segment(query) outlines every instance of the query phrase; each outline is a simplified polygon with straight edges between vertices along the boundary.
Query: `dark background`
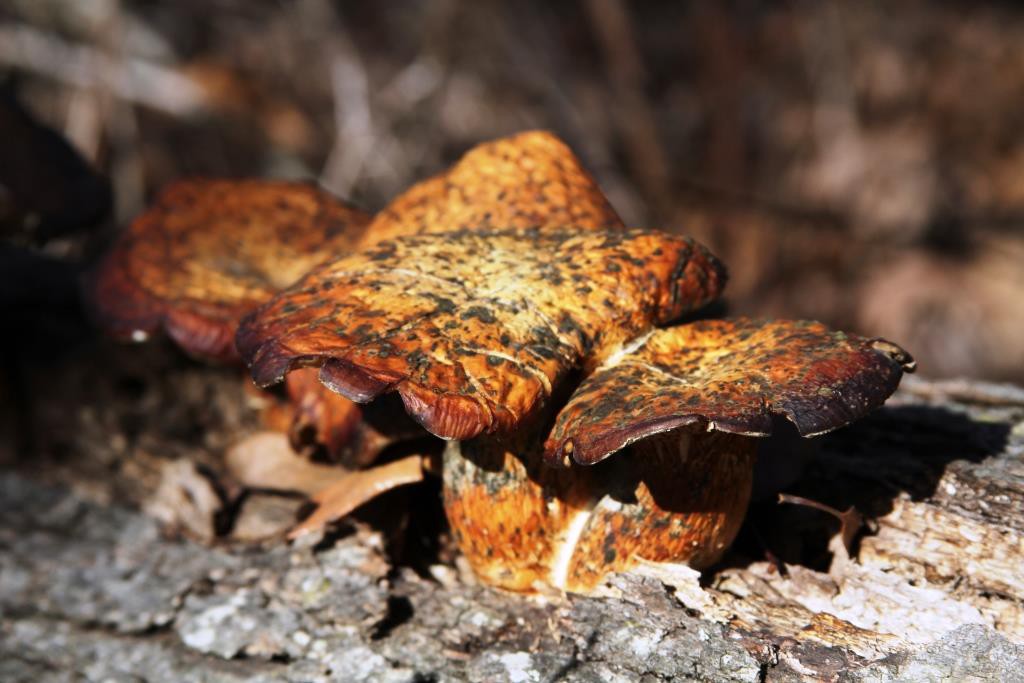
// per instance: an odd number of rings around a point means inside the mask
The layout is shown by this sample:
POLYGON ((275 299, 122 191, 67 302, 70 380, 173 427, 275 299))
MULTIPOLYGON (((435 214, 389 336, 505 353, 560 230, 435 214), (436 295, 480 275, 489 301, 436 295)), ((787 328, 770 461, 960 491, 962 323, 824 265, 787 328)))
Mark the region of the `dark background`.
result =
POLYGON ((1010 2, 625 2, 366 2, 215 0, 148 1, 7 0, 0 11, 0 81, 33 115, 64 134, 111 182, 114 216, 85 232, 31 242, 30 249, 59 262, 85 261, 166 182, 184 175, 307 177, 372 210, 415 181, 443 168, 476 142, 534 127, 553 129, 577 151, 629 224, 690 233, 707 243, 731 267, 730 304, 733 313, 822 319, 832 325, 900 342, 919 359, 922 374, 1024 381, 1024 9, 1010 2))

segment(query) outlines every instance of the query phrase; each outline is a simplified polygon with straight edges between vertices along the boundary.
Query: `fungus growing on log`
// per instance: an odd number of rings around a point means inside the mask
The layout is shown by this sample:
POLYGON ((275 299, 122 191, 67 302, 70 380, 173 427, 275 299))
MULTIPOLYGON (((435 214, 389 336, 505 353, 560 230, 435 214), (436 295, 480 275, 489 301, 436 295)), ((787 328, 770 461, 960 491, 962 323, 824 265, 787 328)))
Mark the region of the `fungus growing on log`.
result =
POLYGON ((705 320, 656 331, 641 338, 586 377, 559 413, 544 446, 543 468, 539 437, 513 450, 496 441, 450 447, 445 464, 445 505, 470 564, 492 582, 516 590, 529 590, 536 581, 575 591, 590 591, 610 572, 626 570, 639 561, 682 563, 701 569, 717 561, 736 536, 750 499, 757 438, 770 434, 772 413, 787 416, 805 437, 843 426, 881 405, 895 389, 903 372, 914 370, 911 357, 891 343, 832 332, 817 322, 737 320, 705 320), (522 509, 543 517, 544 542, 530 559, 516 560, 520 534, 531 526, 515 522, 522 509), (494 470, 500 470, 505 481, 497 494, 491 485, 494 470), (492 548, 509 548, 496 557, 492 548))
MULTIPOLYGON (((99 323, 112 336, 143 341, 162 329, 190 355, 226 362, 238 362, 234 339, 239 319, 321 262, 393 236, 451 230, 457 226, 480 230, 489 226, 544 228, 571 224, 577 229, 622 228, 622 223, 598 187, 569 148, 550 132, 532 131, 479 145, 468 152, 448 171, 399 195, 373 219, 310 185, 276 181, 192 179, 166 187, 154 204, 128 228, 91 278, 89 301, 99 323)), ((323 445, 331 458, 358 466, 370 462, 393 438, 366 424, 357 405, 316 382, 314 369, 290 373, 286 389, 295 409, 288 434, 295 450, 323 445)))
MULTIPOLYGON (((241 317, 323 261, 351 249, 370 221, 370 217, 308 184, 274 181, 196 179, 177 182, 162 191, 153 206, 132 223, 89 279, 89 301, 100 326, 114 337, 141 341, 162 330, 190 355, 227 363, 241 363, 233 341, 241 317)), ((307 371, 290 375, 287 390, 294 407, 289 436, 298 451, 310 444, 324 446, 332 459, 341 459, 355 440, 362 444, 360 407, 321 386, 307 371)), ((358 460, 372 459, 381 444, 373 444, 369 453, 347 454, 358 460)))
POLYGON ((310 185, 275 181, 195 179, 174 183, 161 192, 153 206, 136 219, 122 235, 92 277, 90 301, 97 320, 107 332, 119 338, 142 340, 162 330, 191 355, 226 362, 238 360, 233 338, 240 318, 315 266, 338 253, 350 251, 371 218, 310 185))
POLYGON ((802 436, 815 436, 845 425, 881 405, 896 388, 903 371, 913 369, 911 357, 891 343, 832 331, 817 322, 736 319, 732 320, 706 320, 657 331, 586 378, 560 412, 546 447, 546 460, 556 465, 568 455, 579 464, 592 465, 636 440, 674 429, 693 426, 693 431, 719 431, 748 436, 769 436, 774 413, 792 421, 802 436))
MULTIPOLYGON (((276 383, 295 367, 319 366, 321 382, 355 401, 368 402, 387 392, 398 392, 411 416, 436 435, 452 440, 443 456, 443 495, 446 514, 460 549, 482 580, 511 590, 530 591, 544 585, 580 592, 592 591, 608 573, 628 569, 638 561, 684 563, 701 569, 718 560, 739 531, 750 497, 757 436, 768 435, 772 413, 786 415, 807 437, 842 426, 882 404, 913 364, 908 355, 892 343, 849 336, 810 322, 715 320, 665 327, 716 298, 725 284, 724 268, 702 247, 686 239, 652 231, 613 232, 554 228, 521 230, 470 230, 402 237, 327 263, 248 316, 239 327, 238 347, 260 385, 276 383), (563 407, 557 404, 574 378, 582 382, 563 407)), ((383 487, 416 480, 414 461, 403 464, 404 478, 366 473, 383 487)), ((312 527, 340 513, 327 498, 312 527)))
POLYGON ((880 406, 896 388, 903 372, 915 369, 911 357, 893 343, 831 331, 818 322, 738 320, 703 320, 656 331, 641 337, 586 376, 557 416, 542 451, 540 435, 513 449, 496 440, 450 446, 445 461, 445 506, 456 535, 472 567, 490 582, 515 590, 530 590, 537 581, 580 593, 592 590, 610 572, 627 570, 639 561, 684 563, 701 570, 717 561, 736 537, 750 499, 757 438, 770 434, 772 413, 786 416, 803 436, 814 436, 845 425, 880 406), (543 529, 543 543, 534 543, 534 553, 519 560, 520 535, 534 527, 543 529), (500 488, 495 489, 496 470, 503 479, 500 488))
MULTIPOLYGON (((701 569, 716 561, 736 536, 749 500, 757 440, 770 432, 772 415, 784 415, 807 437, 845 425, 881 405, 914 364, 907 353, 889 342, 843 334, 809 322, 714 319, 671 326, 719 297, 726 281, 725 268, 703 247, 687 238, 650 230, 628 230, 568 148, 548 133, 532 132, 478 146, 445 173, 410 188, 372 220, 309 187, 272 183, 182 183, 171 188, 127 233, 98 272, 93 289, 99 319, 120 336, 145 336, 162 327, 195 356, 245 360, 260 387, 285 381, 297 407, 291 442, 300 446, 310 440, 360 452, 353 463, 362 467, 406 426, 388 418, 389 435, 378 434, 364 412, 349 401, 368 403, 387 393, 398 394, 409 417, 448 441, 441 465, 445 511, 460 549, 484 582, 526 592, 543 585, 583 592, 595 589, 606 575, 641 562, 685 563, 701 569)), ((386 489, 416 482, 437 465, 428 455, 412 455, 345 476, 314 496, 318 510, 292 531, 292 537, 321 528, 386 489)))

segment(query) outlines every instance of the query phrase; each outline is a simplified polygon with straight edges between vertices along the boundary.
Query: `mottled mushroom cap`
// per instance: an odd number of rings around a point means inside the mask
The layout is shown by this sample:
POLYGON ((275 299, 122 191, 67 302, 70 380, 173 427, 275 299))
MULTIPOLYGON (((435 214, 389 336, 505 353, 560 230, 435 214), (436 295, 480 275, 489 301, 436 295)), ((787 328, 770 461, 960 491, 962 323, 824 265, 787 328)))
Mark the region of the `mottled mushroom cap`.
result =
POLYGON ((329 387, 355 401, 366 402, 387 391, 398 391, 409 413, 429 431, 444 438, 465 439, 481 433, 513 430, 539 408, 573 370, 593 368, 633 339, 715 299, 726 281, 723 267, 704 248, 689 239, 653 231, 606 232, 571 229, 470 230, 403 237, 324 264, 246 318, 240 326, 236 344, 259 386, 280 382, 290 369, 307 365, 321 366, 320 379, 329 387))
POLYGON ((233 339, 239 319, 315 266, 337 254, 349 252, 371 219, 368 215, 307 184, 276 181, 196 179, 176 182, 163 190, 153 205, 130 225, 89 280, 89 300, 98 322, 115 337, 142 340, 162 329, 186 351, 197 356, 224 361, 238 361, 233 339))
POLYGON ((543 131, 530 131, 475 146, 446 172, 416 184, 400 195, 376 215, 364 238, 364 244, 409 235, 451 231, 459 229, 562 228, 573 226, 579 229, 607 230, 622 229, 624 225, 596 183, 567 145, 551 133, 543 131))
POLYGON ((908 353, 890 342, 832 331, 818 322, 736 319, 702 321, 656 331, 639 341, 629 352, 614 357, 585 379, 559 414, 545 448, 545 459, 554 465, 569 455, 579 464, 595 464, 634 441, 675 429, 715 430, 750 436, 766 436, 771 433, 772 415, 781 415, 792 421, 801 435, 812 436, 844 426, 880 406, 895 390, 903 373, 915 367, 908 353))

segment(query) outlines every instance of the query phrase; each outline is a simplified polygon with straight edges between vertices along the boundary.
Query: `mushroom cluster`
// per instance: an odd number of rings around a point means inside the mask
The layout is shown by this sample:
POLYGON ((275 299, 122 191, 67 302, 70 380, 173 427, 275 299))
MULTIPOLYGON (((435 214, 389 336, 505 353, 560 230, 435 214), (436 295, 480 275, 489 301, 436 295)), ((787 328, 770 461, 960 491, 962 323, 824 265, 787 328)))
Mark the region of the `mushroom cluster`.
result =
POLYGON ((721 296, 726 270, 704 247, 687 238, 654 230, 627 229, 567 146, 549 133, 529 132, 476 147, 447 172, 413 186, 372 219, 309 186, 267 182, 193 181, 176 185, 130 227, 94 276, 91 292, 98 319, 115 335, 139 340, 162 328, 191 354, 246 363, 259 387, 288 382, 296 407, 296 422, 335 452, 359 441, 361 469, 316 497, 321 507, 292 533, 308 531, 346 514, 380 490, 418 480, 425 468, 442 470, 444 506, 454 537, 475 572, 487 583, 522 592, 548 586, 584 593, 638 561, 684 563, 699 569, 715 562, 735 538, 749 501, 758 439, 771 433, 773 415, 788 418, 805 437, 846 425, 882 404, 914 362, 894 343, 831 331, 815 322, 737 319, 678 323, 721 296), (369 422, 360 407, 388 394, 398 395, 407 414, 427 432, 448 441, 439 462, 423 455, 371 466, 384 444, 410 437, 409 426, 399 421, 369 422))

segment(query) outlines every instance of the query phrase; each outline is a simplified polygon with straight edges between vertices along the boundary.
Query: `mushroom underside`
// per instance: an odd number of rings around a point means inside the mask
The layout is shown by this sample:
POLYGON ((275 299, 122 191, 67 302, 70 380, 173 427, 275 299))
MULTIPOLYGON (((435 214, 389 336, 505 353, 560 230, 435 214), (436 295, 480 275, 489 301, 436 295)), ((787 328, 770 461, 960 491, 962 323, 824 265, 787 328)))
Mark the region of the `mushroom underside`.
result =
POLYGON ((757 443, 771 432, 772 416, 783 415, 806 437, 843 426, 880 405, 895 388, 903 372, 913 368, 911 358, 891 343, 838 333, 812 322, 737 319, 705 321, 659 330, 586 377, 556 416, 549 432, 544 419, 528 421, 517 431, 450 442, 444 458, 444 505, 455 539, 477 573, 488 583, 527 593, 545 585, 578 592, 593 591, 608 573, 626 570, 639 562, 672 562, 703 568, 718 560, 737 534, 750 499, 757 443), (576 466, 552 467, 567 450, 576 466))

